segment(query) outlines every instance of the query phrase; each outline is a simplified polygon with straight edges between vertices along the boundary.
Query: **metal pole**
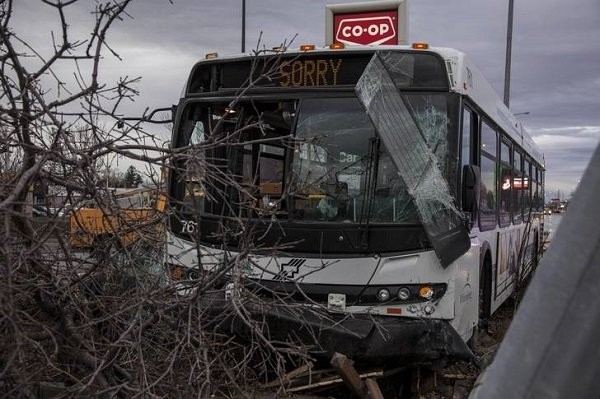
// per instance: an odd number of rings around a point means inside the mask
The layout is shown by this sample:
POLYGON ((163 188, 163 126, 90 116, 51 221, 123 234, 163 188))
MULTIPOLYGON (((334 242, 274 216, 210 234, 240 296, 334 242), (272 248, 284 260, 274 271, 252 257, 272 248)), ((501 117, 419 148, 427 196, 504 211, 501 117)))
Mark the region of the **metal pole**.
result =
POLYGON ((507 107, 509 107, 510 87, 511 63, 512 34, 513 26, 513 6, 514 0, 509 0, 508 21, 507 33, 506 56, 505 72, 504 93, 504 102, 507 107))
POLYGON ((241 52, 245 54, 245 29, 246 9, 246 0, 242 0, 242 27, 241 46, 241 52))

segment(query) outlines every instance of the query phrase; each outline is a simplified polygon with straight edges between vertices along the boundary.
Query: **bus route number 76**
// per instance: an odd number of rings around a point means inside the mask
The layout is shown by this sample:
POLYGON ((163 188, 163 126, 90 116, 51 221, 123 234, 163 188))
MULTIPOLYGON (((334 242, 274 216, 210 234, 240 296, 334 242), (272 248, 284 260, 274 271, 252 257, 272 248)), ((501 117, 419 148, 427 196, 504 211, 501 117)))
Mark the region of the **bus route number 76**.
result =
POLYGON ((192 234, 196 231, 197 227, 197 222, 188 220, 182 220, 182 226, 181 233, 185 233, 192 234))

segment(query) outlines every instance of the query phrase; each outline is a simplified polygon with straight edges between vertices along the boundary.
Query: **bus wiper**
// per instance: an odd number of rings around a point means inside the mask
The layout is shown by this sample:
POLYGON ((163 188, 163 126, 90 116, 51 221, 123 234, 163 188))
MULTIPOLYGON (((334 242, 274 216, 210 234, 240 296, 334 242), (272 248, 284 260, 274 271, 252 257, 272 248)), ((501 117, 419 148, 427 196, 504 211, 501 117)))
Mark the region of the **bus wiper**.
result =
POLYGON ((373 137, 369 139, 368 160, 365 179, 367 188, 366 197, 361 208, 359 223, 360 235, 359 247, 362 251, 368 249, 369 245, 369 229, 372 207, 375 193, 377 178, 377 169, 380 139, 377 137, 373 137), (363 220, 367 220, 363 225, 363 220))

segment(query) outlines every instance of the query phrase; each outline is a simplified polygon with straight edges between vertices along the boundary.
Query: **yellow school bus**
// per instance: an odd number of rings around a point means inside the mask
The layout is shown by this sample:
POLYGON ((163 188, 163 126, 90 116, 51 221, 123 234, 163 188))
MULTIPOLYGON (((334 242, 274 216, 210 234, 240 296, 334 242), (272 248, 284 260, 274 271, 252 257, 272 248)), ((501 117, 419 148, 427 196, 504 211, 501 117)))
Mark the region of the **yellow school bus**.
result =
POLYGON ((91 248, 111 246, 115 245, 124 247, 142 239, 150 241, 159 239, 160 235, 164 232, 163 217, 166 201, 164 194, 156 189, 141 188, 139 189, 115 189, 110 198, 105 201, 91 201, 70 213, 69 231, 70 235, 70 244, 72 248, 91 248))

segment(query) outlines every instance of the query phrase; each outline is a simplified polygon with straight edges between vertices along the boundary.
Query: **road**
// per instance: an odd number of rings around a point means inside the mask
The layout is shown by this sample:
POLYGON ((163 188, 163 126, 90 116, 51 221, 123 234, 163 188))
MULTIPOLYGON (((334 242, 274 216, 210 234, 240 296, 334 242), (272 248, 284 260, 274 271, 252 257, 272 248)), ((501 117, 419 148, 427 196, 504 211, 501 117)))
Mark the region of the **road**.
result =
POLYGON ((556 213, 548 215, 545 215, 544 222, 544 231, 549 234, 545 240, 545 244, 544 248, 546 249, 547 245, 551 242, 565 214, 556 213))

